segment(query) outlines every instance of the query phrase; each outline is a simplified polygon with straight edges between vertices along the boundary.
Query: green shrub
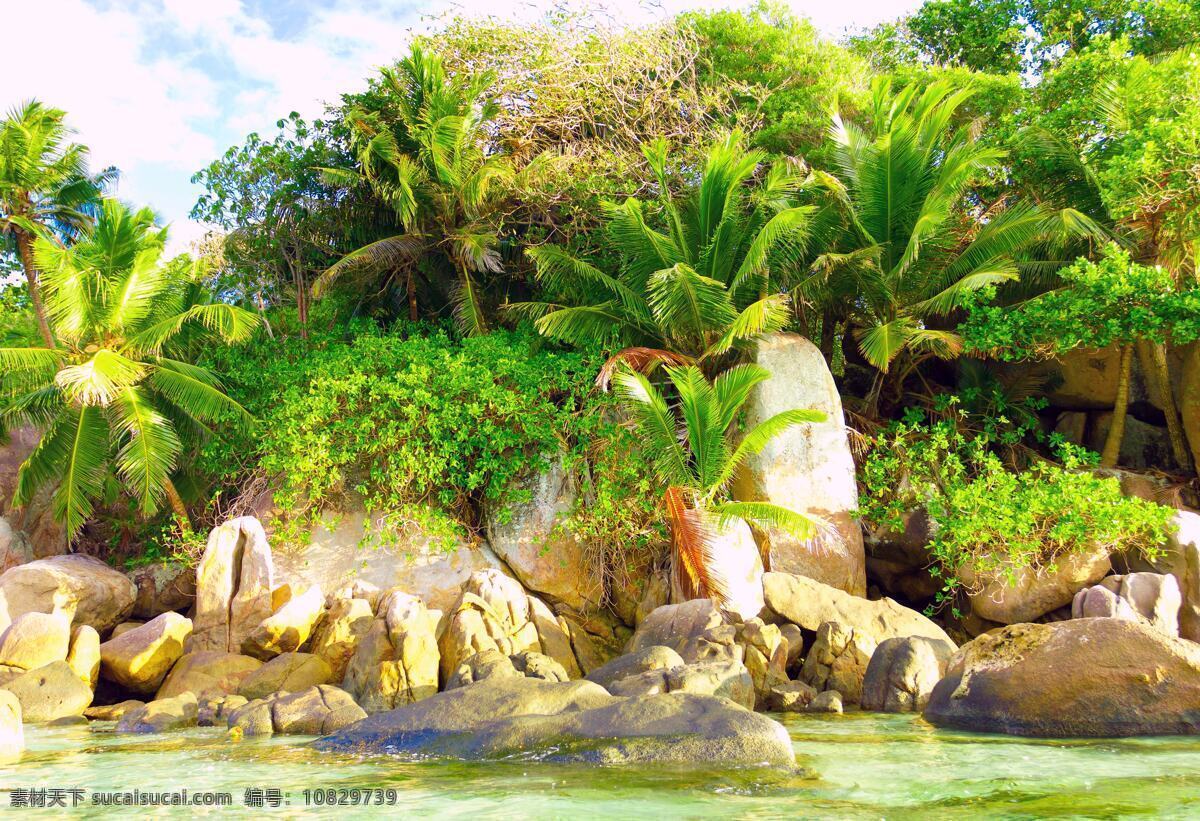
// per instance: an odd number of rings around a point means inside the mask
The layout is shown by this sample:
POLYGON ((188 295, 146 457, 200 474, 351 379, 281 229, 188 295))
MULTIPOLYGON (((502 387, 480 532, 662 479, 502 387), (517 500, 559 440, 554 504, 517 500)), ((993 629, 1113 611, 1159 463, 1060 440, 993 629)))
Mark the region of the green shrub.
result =
POLYGON ((238 441, 212 442, 204 455, 207 470, 234 494, 256 477, 267 481, 292 527, 283 529, 284 539, 299 537, 322 509, 336 509, 353 496, 395 528, 414 520, 427 531, 446 536, 477 527, 484 504, 517 501, 512 480, 545 466, 547 457, 561 450, 586 479, 583 495, 591 501, 571 522, 583 535, 616 540, 646 529, 637 508, 639 481, 635 470, 623 463, 636 450, 604 411, 611 399, 594 391, 595 357, 555 350, 528 331, 502 332, 462 339, 428 325, 403 325, 389 332, 362 321, 302 339, 278 334, 275 340, 263 338, 222 364, 231 390, 260 420, 255 436, 238 441), (619 449, 621 459, 606 458, 619 449))
POLYGON ((1023 471, 1011 471, 991 449, 993 443, 987 436, 963 433, 947 420, 927 424, 915 413, 872 438, 860 472, 860 516, 874 528, 899 529, 906 512, 924 507, 932 522, 934 535, 928 547, 931 571, 945 582, 937 603, 948 603, 964 585, 957 573, 969 563, 979 576, 998 577, 1013 585, 1024 569, 1053 572, 1060 557, 1101 547, 1114 551, 1136 550, 1153 557, 1167 536, 1172 509, 1123 495, 1118 479, 1093 473, 1095 454, 1058 442, 1062 465, 1039 460, 1023 471))

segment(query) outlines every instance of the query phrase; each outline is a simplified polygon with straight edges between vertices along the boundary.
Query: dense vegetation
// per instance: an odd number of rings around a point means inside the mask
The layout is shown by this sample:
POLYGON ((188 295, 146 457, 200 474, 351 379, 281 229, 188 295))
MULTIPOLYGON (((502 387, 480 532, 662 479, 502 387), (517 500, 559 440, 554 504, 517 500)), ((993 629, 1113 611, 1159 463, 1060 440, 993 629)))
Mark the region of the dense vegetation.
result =
POLYGON ((642 29, 609 28, 584 15, 558 14, 533 27, 461 20, 417 41, 361 93, 348 94, 315 122, 286 115, 274 135, 253 134, 193 177, 205 189, 192 214, 217 228, 187 259, 160 261, 162 236, 145 215, 103 198, 114 172, 92 173, 57 111, 31 103, 0 124, 0 271, 21 272, 25 283, 0 290, 2 425, 45 425, 43 444, 23 470, 18 502, 48 485, 72 534, 90 519, 104 539, 175 526, 157 511, 166 498, 180 523, 247 507, 266 489, 297 540, 320 511, 360 504, 396 527, 469 534, 527 473, 561 457, 584 477, 582 500, 569 526, 611 562, 657 561, 670 542, 695 588, 705 589, 697 521, 742 518, 804 530, 799 511, 734 506, 724 494, 742 447, 808 417, 799 411, 742 440, 736 412, 758 374, 738 362, 761 334, 786 328, 814 338, 835 372, 852 425, 874 436, 861 472, 865 518, 879 525, 920 504, 942 525, 931 556, 949 580, 963 563, 1041 567, 1099 540, 1114 547, 1150 547, 1165 525, 1159 508, 1125 499, 1079 447, 1065 447, 1043 395, 1053 387, 1027 360, 1060 359, 1075 349, 1117 346, 1121 373, 1102 463, 1118 462, 1136 353, 1172 450, 1174 482, 1195 482, 1190 443, 1173 393, 1179 362, 1200 335, 1200 57, 1189 47, 1200 28, 1200 6, 1179 0, 930 0, 912 15, 833 43, 781 8, 764 3, 746 12, 691 13, 642 29), (120 257, 90 263, 117 222, 131 226, 120 257), (915 415, 949 393, 960 397, 950 422, 921 422, 915 415), (604 390, 614 379, 632 422, 604 390), (68 431, 88 447, 62 454, 68 431))

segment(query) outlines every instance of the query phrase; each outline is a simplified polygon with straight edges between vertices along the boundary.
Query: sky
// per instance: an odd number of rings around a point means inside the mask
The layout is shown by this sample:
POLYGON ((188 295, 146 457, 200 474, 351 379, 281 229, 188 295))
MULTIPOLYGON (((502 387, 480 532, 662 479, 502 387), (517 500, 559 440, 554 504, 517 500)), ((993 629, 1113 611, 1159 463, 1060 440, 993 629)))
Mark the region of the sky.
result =
MULTIPOLYGON (((253 131, 272 135, 275 121, 294 110, 311 119, 343 92, 361 89, 378 67, 397 60, 413 33, 436 28, 438 19, 450 14, 526 19, 538 17, 557 2, 548 0, 267 0, 0 0, 0 18, 5 22, 4 61, 8 68, 0 76, 0 112, 32 97, 67 111, 78 141, 90 146, 94 169, 114 165, 122 171, 117 194, 132 203, 150 205, 171 228, 171 251, 182 251, 208 229, 187 219, 200 190, 189 177, 253 131)), ((792 0, 788 4, 830 36, 892 19, 920 4, 916 0, 792 0)), ((737 7, 739 0, 606 0, 603 7, 624 26, 647 22, 687 9, 737 7)))

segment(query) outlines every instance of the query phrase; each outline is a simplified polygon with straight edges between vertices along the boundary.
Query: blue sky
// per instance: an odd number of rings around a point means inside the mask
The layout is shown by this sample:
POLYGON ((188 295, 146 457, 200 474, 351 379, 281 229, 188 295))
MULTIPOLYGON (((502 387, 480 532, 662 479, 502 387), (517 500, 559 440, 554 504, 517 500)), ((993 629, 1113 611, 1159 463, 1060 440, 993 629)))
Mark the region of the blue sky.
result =
MULTIPOLYGON (((172 227, 172 250, 182 250, 207 229, 186 219, 198 190, 188 182, 193 173, 251 131, 271 132, 274 121, 293 110, 311 118, 343 91, 357 89, 377 67, 394 61, 414 32, 436 26, 438 18, 455 13, 527 19, 539 16, 554 3, 548 0, 503 3, 485 0, 65 0, 2 1, 6 30, 4 56, 7 66, 37 66, 37 71, 6 72, 0 86, 0 110, 32 97, 68 111, 79 140, 91 146, 96 166, 116 165, 123 171, 118 195, 139 204, 150 204, 172 227), (47 58, 46 43, 64 57, 47 58)), ((917 0, 791 0, 790 6, 830 35, 893 18, 919 4, 917 0)), ((624 24, 647 22, 682 9, 739 6, 738 0, 608 0, 603 7, 624 24)))

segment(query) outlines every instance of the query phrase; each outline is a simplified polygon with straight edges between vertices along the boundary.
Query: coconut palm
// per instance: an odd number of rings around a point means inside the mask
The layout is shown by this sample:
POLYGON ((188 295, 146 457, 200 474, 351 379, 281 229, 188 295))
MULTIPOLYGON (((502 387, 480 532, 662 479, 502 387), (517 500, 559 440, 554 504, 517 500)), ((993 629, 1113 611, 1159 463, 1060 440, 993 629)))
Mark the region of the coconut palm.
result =
POLYGON ((97 223, 89 235, 68 248, 44 236, 35 241, 34 254, 41 273, 48 318, 60 343, 56 348, 0 348, 0 430, 27 423, 44 430, 38 445, 19 469, 13 505, 25 505, 42 486, 55 486, 52 509, 71 537, 86 522, 113 472, 146 515, 153 514, 166 496, 177 514, 187 516, 172 479, 186 440, 207 431, 207 426, 221 419, 249 422, 247 411, 224 393, 215 375, 185 359, 200 335, 232 341, 247 339, 256 325, 256 315, 240 308, 201 299, 187 258, 162 263, 166 231, 155 226, 151 210, 132 211, 115 199, 103 200, 97 223))
POLYGON ((86 147, 68 141, 69 132, 64 123, 65 112, 31 101, 11 111, 6 119, 0 122, 0 250, 7 243, 14 246, 24 271, 32 304, 44 344, 51 348, 54 344, 43 303, 33 251, 35 240, 42 236, 73 236, 91 226, 95 208, 105 188, 117 175, 113 168, 93 176, 88 169, 86 147))
POLYGON ((805 187, 820 192, 825 208, 841 212, 844 230, 792 294, 798 302, 819 304, 846 320, 866 361, 877 370, 875 398, 887 372, 902 359, 897 385, 925 358, 955 358, 964 346, 958 334, 936 326, 983 287, 1018 279, 1020 251, 1063 229, 1063 215, 1024 202, 987 208, 969 198, 970 189, 998 167, 1004 153, 981 144, 973 127, 955 125, 955 115, 974 92, 937 81, 920 90, 911 85, 893 94, 889 79, 879 78, 873 83, 869 130, 836 116, 831 132, 840 176, 814 175, 805 187))
POLYGON ((485 127, 495 108, 485 91, 492 79, 484 73, 465 80, 448 75, 440 58, 415 46, 395 70, 383 70, 382 82, 397 104, 394 111, 371 111, 357 106, 348 113, 359 170, 323 169, 329 181, 349 187, 366 187, 394 209, 404 233, 374 242, 353 252, 329 268, 314 284, 318 294, 347 272, 386 273, 388 282, 402 276, 412 319, 417 319, 417 277, 422 276, 436 288, 448 280, 454 283, 450 291, 459 328, 470 335, 486 332, 488 326, 478 276, 502 272, 500 249, 500 212, 514 190, 542 164, 536 160, 518 171, 507 156, 486 153, 485 127))
POLYGON ((509 305, 514 314, 535 318, 535 326, 544 336, 574 344, 618 345, 625 348, 605 365, 602 382, 620 361, 642 369, 661 363, 711 365, 727 352, 784 326, 790 317, 787 297, 782 291, 806 249, 814 206, 794 206, 789 200, 802 179, 788 163, 772 165, 758 186, 752 181, 766 159, 762 152, 746 150, 736 132, 716 142, 710 149, 698 184, 681 196, 672 196, 667 173, 669 146, 660 139, 643 150, 657 178, 660 195, 657 204, 667 231, 653 229, 648 218, 649 204, 635 198, 605 206, 609 239, 620 263, 604 267, 579 258, 560 246, 544 245, 527 249, 539 280, 555 301, 509 305))
POLYGON ((815 536, 822 523, 804 513, 767 502, 730 502, 728 490, 740 466, 786 429, 802 423, 825 421, 821 411, 798 409, 780 412, 741 436, 736 435, 734 422, 754 386, 770 377, 769 371, 755 364, 734 365, 711 382, 695 365, 664 367, 678 400, 673 408, 661 391, 643 374, 627 366, 619 367, 614 378, 623 406, 630 412, 641 436, 642 446, 657 480, 663 487, 663 505, 671 531, 672 565, 676 583, 686 596, 724 598, 722 580, 710 572, 714 534, 733 520, 776 527, 805 540, 815 536))

